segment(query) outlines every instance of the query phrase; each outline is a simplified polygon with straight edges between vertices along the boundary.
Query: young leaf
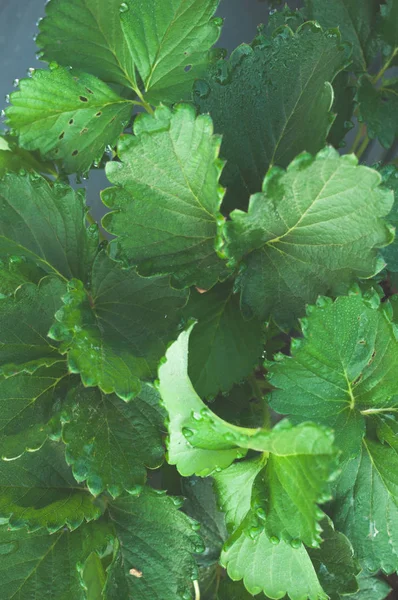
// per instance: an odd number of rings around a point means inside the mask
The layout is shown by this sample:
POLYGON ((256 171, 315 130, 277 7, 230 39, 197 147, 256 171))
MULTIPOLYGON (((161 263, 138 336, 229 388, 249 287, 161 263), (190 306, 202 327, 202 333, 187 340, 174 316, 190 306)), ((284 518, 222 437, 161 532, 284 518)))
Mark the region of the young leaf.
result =
POLYGON ((377 259, 377 248, 392 242, 392 232, 381 218, 390 212, 393 202, 392 191, 379 188, 381 177, 376 171, 358 165, 355 155, 339 156, 335 150, 328 148, 315 155, 302 154, 292 162, 286 171, 275 168, 268 173, 263 183, 263 192, 252 196, 247 213, 234 211, 225 226, 227 245, 226 251, 232 260, 238 261, 243 258, 246 268, 240 277, 241 301, 245 313, 266 319, 272 316, 279 325, 288 328, 304 311, 305 304, 314 302, 318 294, 337 289, 341 292, 356 277, 369 278, 384 266, 377 259))
POLYGON ((108 572, 108 579, 104 595, 107 600, 118 600, 132 597, 136 600, 185 600, 192 588, 192 578, 196 578, 197 574, 193 553, 204 550, 203 542, 197 533, 192 529, 192 520, 178 510, 179 500, 158 493, 146 487, 144 491, 139 497, 128 497, 120 499, 111 504, 109 510, 119 544, 112 564, 108 572))
POLYGON ((179 287, 194 285, 207 289, 215 284, 226 266, 215 251, 219 224, 221 218, 219 211, 224 191, 218 182, 223 164, 218 158, 220 138, 213 135, 212 121, 208 116, 196 117, 195 110, 190 105, 180 105, 172 111, 165 107, 158 108, 154 116, 144 115, 137 118, 134 125, 135 136, 125 136, 119 143, 118 152, 121 162, 109 162, 106 170, 108 179, 117 186, 104 191, 101 195, 105 205, 116 211, 104 216, 103 223, 105 229, 118 236, 114 242, 119 258, 138 268, 138 272, 144 276, 172 274, 173 283, 179 287))
POLYGON ((131 101, 121 97, 105 84, 95 77, 79 71, 74 72, 64 68, 55 68, 49 71, 37 70, 30 79, 20 81, 20 90, 15 92, 11 96, 12 105, 6 111, 8 125, 18 133, 20 146, 28 150, 40 150, 43 157, 51 159, 61 159, 67 173, 83 173, 88 171, 94 161, 101 158, 107 145, 114 145, 130 118, 133 106, 131 101))
POLYGON ((144 384, 139 395, 127 404, 114 395, 104 395, 97 389, 84 389, 82 385, 70 392, 63 408, 63 440, 66 445, 66 460, 72 466, 75 479, 80 482, 87 480, 87 486, 92 494, 97 495, 107 489, 114 498, 124 491, 136 492, 138 487, 144 483, 146 478, 146 467, 153 469, 159 467, 163 460, 163 450, 161 433, 164 416, 159 403, 159 397, 153 387, 144 384))
POLYGON ((270 380, 276 389, 271 392, 271 403, 274 409, 281 413, 295 415, 301 419, 310 419, 335 427, 337 445, 343 452, 344 460, 361 453, 361 443, 365 430, 365 420, 373 414, 395 412, 398 398, 398 384, 395 373, 398 368, 398 345, 395 328, 383 308, 378 306, 379 299, 374 296, 373 303, 357 294, 346 297, 340 297, 334 302, 322 298, 316 307, 308 307, 308 316, 302 324, 304 338, 294 341, 291 352, 292 356, 270 365, 270 380))
POLYGON ((270 540, 264 531, 252 537, 247 533, 243 532, 236 536, 232 544, 228 543, 221 556, 221 563, 227 570, 229 577, 234 581, 243 580, 246 588, 253 596, 262 592, 271 598, 282 598, 287 594, 291 600, 328 600, 328 595, 323 591, 314 568, 305 548, 301 545, 297 548, 283 541, 270 540))
POLYGON ((124 400, 131 400, 141 389, 140 380, 148 380, 154 377, 159 359, 164 354, 167 343, 174 337, 180 317, 178 311, 187 301, 187 292, 172 290, 166 278, 142 278, 133 271, 124 270, 103 251, 95 258, 88 288, 79 280, 72 280, 68 285, 68 292, 63 298, 64 306, 55 314, 56 322, 49 332, 50 338, 63 342, 60 351, 66 355, 70 372, 80 373, 84 386, 98 386, 106 394, 115 393, 124 400))
POLYGON ((211 76, 205 81, 197 81, 194 92, 195 100, 202 113, 210 112, 214 122, 216 132, 224 134, 220 155, 228 161, 220 182, 228 189, 223 207, 226 213, 235 208, 246 208, 250 194, 260 191, 263 179, 270 165, 286 166, 303 150, 315 153, 324 147, 333 119, 332 113, 333 91, 331 84, 336 76, 347 64, 347 49, 342 47, 338 30, 324 31, 314 23, 306 23, 294 33, 287 27, 278 35, 270 40, 261 38, 251 46, 243 45, 237 48, 228 61, 220 61, 211 76))
POLYGON ((88 230, 84 223, 86 211, 83 193, 74 191, 71 187, 58 183, 50 184, 40 176, 8 174, 0 183, 0 208, 2 217, 0 223, 0 253, 2 257, 12 255, 23 256, 33 261, 46 271, 67 279, 74 277, 86 280, 98 247, 98 236, 96 231, 88 230))
POLYGON ((334 510, 334 520, 337 528, 348 536, 360 561, 362 566, 373 573, 381 569, 389 575, 398 569, 398 454, 396 449, 372 440, 366 439, 362 445, 360 454, 349 462, 345 468, 339 482, 334 510))
POLYGON ((144 3, 138 4, 132 0, 127 0, 121 6, 121 23, 123 32, 133 60, 144 86, 145 100, 152 104, 163 102, 172 103, 189 99, 193 83, 207 68, 210 48, 217 42, 221 30, 222 20, 212 18, 218 6, 219 0, 166 0, 148 0, 144 3))
POLYGON ((82 584, 82 566, 92 551, 102 552, 112 534, 107 525, 102 523, 84 524, 73 532, 63 529, 51 535, 42 530, 31 534, 25 529, 10 532, 5 525, 0 526, 0 545, 2 557, 0 565, 0 574, 2 585, 2 597, 6 600, 31 600, 33 594, 44 600, 71 600, 86 600, 86 593, 82 584))
POLYGON ((48 442, 39 452, 29 453, 16 461, 0 461, 0 518, 9 519, 8 524, 10 529, 20 529, 27 526, 29 531, 35 531, 44 528, 52 534, 67 525, 72 531, 83 523, 101 517, 101 509, 94 504, 94 498, 83 488, 77 485, 70 470, 66 465, 62 445, 48 442))
POLYGON ((135 89, 137 85, 134 64, 125 38, 121 29, 120 12, 121 0, 50 0, 46 5, 46 16, 39 24, 40 33, 37 38, 37 44, 42 50, 40 58, 48 62, 54 61, 66 67, 70 66, 91 73, 105 82, 118 84, 135 89))
POLYGON ((366 123, 367 127, 367 131, 370 139, 378 138, 380 142, 385 148, 390 148, 398 135, 398 79, 389 81, 384 81, 382 87, 378 89, 374 86, 371 79, 368 75, 364 75, 360 80, 356 98, 358 105, 358 117, 360 121, 366 123))
POLYGON ((200 415, 200 411, 208 412, 204 404, 195 391, 188 376, 188 348, 190 330, 182 332, 177 341, 170 346, 166 353, 166 360, 161 362, 159 369, 159 391, 168 414, 168 426, 169 436, 167 442, 167 459, 169 464, 176 465, 180 474, 184 476, 197 475, 206 476, 218 469, 228 467, 238 456, 242 456, 242 451, 235 448, 224 450, 205 450, 192 447, 187 440, 183 432, 183 428, 190 419, 193 412, 200 415))
POLYGON ((254 319, 245 322, 241 313, 239 303, 239 297, 233 293, 231 284, 225 283, 216 286, 204 295, 193 289, 188 303, 184 310, 185 316, 197 318, 198 322, 191 334, 189 345, 189 375, 195 389, 202 398, 215 397, 220 391, 225 392, 230 390, 234 383, 241 381, 250 374, 261 355, 264 337, 261 321, 254 319))
POLYGON ((305 0, 309 18, 316 20, 325 28, 335 27, 339 27, 343 41, 350 42, 353 48, 353 68, 357 71, 365 71, 369 65, 371 60, 374 56, 374 50, 373 45, 375 33, 375 26, 377 22, 377 16, 379 9, 379 0, 330 0, 326 3, 321 0, 305 0))

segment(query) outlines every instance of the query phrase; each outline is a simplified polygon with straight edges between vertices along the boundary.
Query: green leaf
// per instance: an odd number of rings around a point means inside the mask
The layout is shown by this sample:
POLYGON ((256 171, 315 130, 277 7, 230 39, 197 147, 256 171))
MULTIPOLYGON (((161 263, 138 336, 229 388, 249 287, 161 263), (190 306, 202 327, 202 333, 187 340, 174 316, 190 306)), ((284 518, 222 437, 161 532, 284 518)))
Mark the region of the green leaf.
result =
POLYGON ((332 110, 336 117, 330 130, 328 138, 328 142, 336 148, 345 146, 344 138, 347 134, 354 126, 351 120, 353 116, 355 105, 354 99, 356 88, 350 78, 350 74, 344 71, 338 74, 333 83, 334 95, 334 101, 332 110))
POLYGON ((0 255, 4 257, 11 255, 23 256, 33 261, 48 272, 57 274, 62 278, 76 277, 86 280, 99 244, 96 230, 87 229, 84 223, 86 211, 83 193, 79 191, 75 192, 71 187, 58 183, 50 184, 40 176, 8 174, 0 183, 0 208, 2 217, 0 223, 0 255))
POLYGON ((223 164, 218 158, 220 138, 213 135, 212 121, 208 116, 196 117, 195 110, 190 105, 180 105, 172 111, 165 107, 158 108, 154 116, 142 115, 137 118, 134 125, 135 136, 126 136, 119 142, 118 153, 121 162, 109 162, 106 170, 109 181, 117 186, 104 191, 102 197, 105 205, 116 211, 104 216, 103 226, 118 238, 114 242, 119 258, 136 267, 143 276, 172 274, 173 283, 180 288, 194 284, 207 289, 215 284, 226 266, 216 253, 219 223, 222 218, 219 211, 224 191, 219 185, 218 181, 223 164))
POLYGON ((392 233, 382 218, 392 209, 393 192, 378 187, 382 177, 374 170, 358 165, 355 155, 340 156, 330 147, 314 156, 302 154, 292 162, 286 171, 276 168, 272 169, 265 178, 262 192, 251 197, 248 213, 234 211, 225 226, 228 256, 235 261, 244 260, 245 269, 240 276, 241 301, 245 313, 266 319, 272 316, 279 325, 287 328, 295 323, 295 318, 303 315, 305 304, 314 302, 318 295, 332 289, 341 292, 357 277, 367 278, 378 272, 383 266, 377 258, 377 248, 392 242, 392 233))
POLYGON ((324 28, 339 27, 343 41, 351 43, 353 48, 353 67, 355 71, 365 71, 374 55, 373 41, 379 8, 379 0, 330 0, 326 3, 321 0, 305 0, 306 5, 309 17, 319 22, 324 28))
POLYGON ((55 165, 50 162, 41 162, 36 154, 28 152, 18 147, 12 136, 0 136, 0 179, 8 172, 13 172, 18 173, 22 170, 26 170, 41 173, 56 175, 57 173, 55 165))
POLYGON ((168 428, 169 436, 167 442, 167 459, 169 464, 176 465, 180 474, 184 476, 197 475, 206 476, 219 469, 226 468, 238 457, 244 455, 240 449, 214 450, 205 450, 192 447, 184 436, 183 429, 190 420, 193 412, 200 414, 203 410, 207 412, 204 404, 195 391, 188 376, 188 348, 190 331, 188 330, 180 334, 178 340, 171 345, 167 351, 165 360, 161 362, 159 369, 159 391, 168 414, 168 428))
POLYGON ((333 523, 327 516, 321 523, 323 541, 320 549, 309 549, 308 552, 318 576, 320 582, 324 590, 329 596, 330 600, 340 600, 340 594, 345 595, 358 591, 358 583, 355 576, 359 570, 355 560, 352 546, 348 539, 341 533, 335 530, 333 523))
POLYGON ((218 0, 169 0, 165 2, 157 0, 148 0, 144 3, 138 4, 132 0, 127 0, 122 6, 121 19, 122 29, 133 60, 143 83, 145 98, 151 104, 162 102, 172 103, 189 99, 193 82, 205 72, 209 61, 209 50, 217 41, 221 30, 222 20, 212 18, 218 6, 218 0))
POLYGON ((55 61, 66 67, 70 66, 88 72, 109 83, 114 83, 129 87, 136 88, 136 80, 134 64, 125 38, 122 31, 120 17, 120 0, 52 0, 46 4, 46 16, 39 24, 40 33, 37 38, 37 44, 42 50, 40 58, 48 62, 55 61))
POLYGON ((266 460, 262 455, 245 461, 237 462, 221 472, 214 474, 215 487, 221 508, 225 514, 226 523, 230 532, 235 531, 251 510, 251 501, 253 485, 258 475, 264 467, 266 460))
POLYGON ((71 600, 86 600, 86 595, 82 583, 82 566, 84 562, 93 551, 101 552, 107 544, 107 540, 110 536, 110 532, 105 523, 93 523, 83 525, 73 532, 63 529, 51 535, 42 530, 31 534, 25 529, 10 532, 5 525, 0 527, 0 550, 2 557, 0 565, 0 575, 2 583, 2 599, 7 600, 31 600, 32 595, 43 600, 71 600))
POLYGON ((88 492, 77 484, 65 462, 63 447, 58 444, 47 442, 40 452, 28 453, 16 461, 0 461, 0 516, 9 520, 9 529, 19 529, 27 525, 29 531, 35 531, 45 527, 50 533, 54 533, 66 525, 72 530, 80 526, 83 522, 98 519, 101 515, 101 509, 94 504, 94 499, 88 492))
POLYGON ((394 412, 398 405, 398 384, 395 374, 398 367, 398 345, 395 326, 391 323, 376 294, 372 299, 362 298, 359 294, 346 297, 340 296, 334 303, 330 300, 321 298, 316 307, 308 307, 308 317, 302 322, 303 338, 292 343, 291 356, 269 366, 272 385, 276 388, 271 394, 271 406, 280 413, 294 415, 301 419, 309 419, 334 427, 336 434, 336 444, 343 453, 343 459, 358 455, 365 430, 365 421, 374 414, 394 412))
POLYGON ((231 284, 227 283, 216 286, 204 295, 195 290, 191 292, 190 300, 184 310, 185 315, 197 319, 198 323, 192 331, 189 344, 189 375, 195 389, 202 398, 215 397, 217 393, 229 391, 235 383, 239 382, 249 375, 261 357, 264 335, 261 322, 256 319, 245 321, 241 313, 239 303, 239 297, 233 293, 231 284))
POLYGON ((385 573, 390 574, 398 569, 398 455, 397 450, 373 440, 367 439, 363 442, 360 455, 350 461, 344 470, 338 486, 334 510, 334 520, 337 528, 349 537, 361 565, 373 573, 381 568, 385 573))
POLYGON ((121 494, 123 490, 133 492, 146 481, 146 467, 154 469, 160 466, 163 460, 163 450, 161 432, 164 416, 159 403, 159 397, 153 387, 144 384, 139 395, 127 404, 114 395, 104 395, 97 389, 84 389, 82 385, 71 391, 63 408, 63 440, 66 445, 66 457, 68 464, 72 465, 75 479, 80 482, 87 480, 87 486, 92 494, 97 495, 106 489, 115 497, 121 494))
POLYGON ((21 372, 30 373, 43 366, 50 366, 63 361, 58 351, 57 344, 52 344, 47 335, 53 320, 54 314, 62 305, 61 296, 66 292, 64 283, 53 277, 46 277, 37 284, 27 283, 18 287, 14 295, 0 300, 0 375, 10 376, 21 372))
MULTIPOLYGON (((383 179, 383 185, 392 190, 393 190, 395 198, 394 204, 391 212, 388 216, 389 221, 396 229, 398 226, 398 168, 393 165, 387 165, 379 169, 383 179)), ((398 237, 396 236, 392 244, 383 249, 382 252, 383 256, 387 263, 387 271, 398 272, 398 237)))
POLYGON ((339 33, 335 30, 323 32, 321 28, 312 23, 306 23, 294 33, 287 27, 278 35, 269 40, 264 40, 262 36, 250 46, 244 45, 237 48, 228 61, 220 61, 206 81, 196 82, 194 93, 195 100, 202 113, 211 112, 216 132, 224 135, 220 155, 228 161, 220 182, 228 189, 223 207, 226 213, 235 208, 246 208, 250 194, 260 191, 263 179, 269 167, 274 164, 285 167, 303 150, 315 153, 324 147, 333 119, 331 111, 333 100, 333 89, 331 84, 336 76, 347 64, 347 50, 341 45, 339 33))
POLYGON ((193 526, 199 529, 200 535, 206 547, 204 553, 197 556, 197 561, 200 566, 218 565, 218 561, 222 547, 227 537, 224 513, 217 507, 217 499, 214 488, 214 482, 211 478, 203 479, 195 477, 180 480, 182 492, 185 498, 184 507, 184 512, 197 522, 193 526))
POLYGON ((377 89, 373 84, 371 79, 367 74, 359 80, 359 86, 356 98, 358 105, 358 116, 359 120, 367 125, 367 132, 370 139, 378 138, 382 146, 386 148, 391 147, 398 135, 398 80, 384 81, 381 87, 377 89))
MULTIPOLYGON (((221 581, 218 589, 218 593, 215 600, 252 600, 253 596, 246 590, 242 582, 234 582, 227 578, 226 578, 221 581)), ((261 600, 264 600, 265 596, 260 596, 261 600)), ((209 600, 214 600, 210 596, 209 600)))
POLYGON ((362 572, 358 577, 359 591, 355 594, 349 596, 349 600, 385 600, 391 591, 390 586, 385 582, 377 578, 366 572, 362 572))
POLYGON ((391 66, 398 64, 397 56, 398 52, 398 0, 386 0, 385 4, 381 5, 380 9, 381 15, 378 26, 378 32, 383 44, 383 53, 391 63, 391 66))
POLYGON ((79 71, 74 72, 64 68, 55 68, 49 71, 37 70, 30 79, 20 81, 20 90, 10 95, 12 104, 6 111, 7 123, 19 136, 19 143, 26 150, 40 150, 43 157, 51 159, 61 159, 67 173, 84 173, 89 170, 93 162, 101 159, 107 145, 114 145, 130 118, 133 106, 131 101, 120 96, 104 83, 95 77, 79 71))
POLYGON ((92 552, 89 556, 85 563, 83 573, 83 584, 87 591, 87 600, 97 600, 102 598, 102 592, 105 586, 106 580, 106 574, 101 559, 97 553, 92 552))
POLYGON ((0 259, 0 299, 14 295, 14 294, 19 286, 29 282, 37 284, 45 277, 46 273, 42 269, 32 262, 27 260, 23 257, 17 256, 11 256, 6 258, 0 259))
POLYGON ((166 278, 142 278, 133 271, 124 270, 102 250, 95 259, 88 288, 80 281, 72 280, 68 285, 68 292, 63 298, 64 306, 55 314, 56 322, 49 332, 50 338, 63 342, 60 351, 66 354, 70 373, 80 373, 84 386, 98 386, 106 394, 115 393, 124 400, 128 401, 138 394, 141 388, 140 380, 150 380, 154 378, 158 361, 165 351, 167 345, 176 333, 180 317, 178 310, 186 303, 187 293, 172 289, 166 278))
POLYGON ((221 563, 227 570, 229 577, 235 581, 243 580, 246 588, 253 596, 263 592, 271 598, 282 598, 287 594, 291 600, 327 600, 328 596, 322 589, 315 571, 307 552, 303 546, 296 548, 283 541, 276 543, 268 538, 267 534, 263 531, 253 538, 244 532, 237 536, 232 544, 228 545, 221 555, 221 563))
POLYGON ((139 497, 127 497, 112 503, 109 509, 119 543, 119 547, 108 573, 108 580, 104 595, 109 600, 118 600, 132 597, 136 600, 184 600, 192 589, 192 578, 197 578, 197 570, 193 556, 193 552, 204 551, 202 539, 193 530, 192 520, 177 509, 181 504, 179 499, 168 497, 146 487, 144 491, 139 497))

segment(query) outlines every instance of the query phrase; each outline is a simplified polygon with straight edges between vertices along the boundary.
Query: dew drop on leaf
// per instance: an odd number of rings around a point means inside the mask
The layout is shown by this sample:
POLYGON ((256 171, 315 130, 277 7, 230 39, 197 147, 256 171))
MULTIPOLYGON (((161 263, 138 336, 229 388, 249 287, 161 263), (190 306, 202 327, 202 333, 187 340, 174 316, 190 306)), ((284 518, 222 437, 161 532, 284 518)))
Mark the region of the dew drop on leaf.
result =
POLYGON ((120 4, 119 11, 122 13, 127 12, 129 9, 128 5, 124 2, 120 4))

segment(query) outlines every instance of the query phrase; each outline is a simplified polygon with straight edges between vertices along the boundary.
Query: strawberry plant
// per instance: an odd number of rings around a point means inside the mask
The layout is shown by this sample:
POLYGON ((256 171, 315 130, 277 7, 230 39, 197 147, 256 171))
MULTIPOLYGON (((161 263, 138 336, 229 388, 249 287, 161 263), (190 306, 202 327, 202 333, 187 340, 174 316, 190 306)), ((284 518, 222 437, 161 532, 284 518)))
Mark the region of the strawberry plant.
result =
POLYGON ((306 0, 302 9, 275 8, 251 44, 242 44, 229 56, 216 45, 223 25, 215 0, 49 0, 37 39, 40 59, 49 65, 33 71, 10 96, 6 116, 7 130, 0 139, 0 599, 87 600, 246 600, 250 598, 304 600, 384 600, 398 568, 398 246, 396 241, 398 172, 392 150, 384 163, 366 164, 371 139, 390 149, 398 132, 398 85, 391 69, 398 65, 398 0, 306 0), (107 214, 98 225, 86 205, 80 179, 103 168, 110 184, 100 195, 107 214), (356 132, 352 146, 346 143, 355 122, 356 132), (77 185, 71 188, 69 175, 77 174, 77 185))

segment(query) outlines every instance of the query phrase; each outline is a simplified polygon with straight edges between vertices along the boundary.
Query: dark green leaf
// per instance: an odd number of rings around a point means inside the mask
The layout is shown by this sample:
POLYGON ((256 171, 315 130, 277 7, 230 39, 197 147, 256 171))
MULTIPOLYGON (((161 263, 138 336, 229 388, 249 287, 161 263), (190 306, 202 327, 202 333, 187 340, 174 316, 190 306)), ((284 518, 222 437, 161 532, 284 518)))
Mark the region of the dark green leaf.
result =
POLYGON ((89 489, 95 496, 106 489, 115 497, 121 494, 123 490, 134 492, 146 479, 146 467, 153 469, 159 467, 163 460, 163 450, 161 434, 164 415, 159 402, 159 397, 153 387, 144 384, 139 395, 128 403, 122 401, 115 395, 104 395, 97 389, 84 389, 82 385, 71 391, 63 408, 63 439, 67 446, 66 451, 67 462, 72 465, 75 478, 80 482, 86 480, 89 489))
POLYGON ((205 294, 193 291, 184 312, 187 317, 193 317, 199 320, 191 335, 189 345, 189 376, 199 396, 206 398, 216 396, 219 391, 225 392, 230 390, 234 383, 241 381, 248 376, 261 356, 264 335, 261 321, 254 319, 245 322, 241 313, 239 303, 239 297, 233 293, 231 284, 226 283, 217 286, 205 294))
POLYGON ((4 176, 6 172, 13 172, 17 173, 23 170, 31 171, 40 173, 56 175, 57 173, 54 163, 49 162, 44 162, 40 161, 38 156, 23 149, 18 147, 14 139, 10 136, 0 136, 0 178, 4 176))
POLYGON ((351 120, 353 116, 355 105, 354 100, 356 89, 351 81, 348 72, 342 72, 338 74, 333 83, 334 95, 334 101, 332 109, 336 116, 328 136, 328 142, 337 148, 341 147, 345 145, 344 139, 347 134, 354 126, 351 120))
POLYGON ((122 399, 129 400, 139 393, 141 387, 140 380, 153 380, 159 359, 164 354, 167 344, 175 336, 180 316, 178 311, 186 303, 187 293, 170 288, 167 278, 142 278, 133 271, 124 270, 102 250, 95 259, 88 288, 80 281, 72 280, 68 285, 68 292, 63 298, 64 306, 56 314, 56 322, 50 332, 50 337, 62 342, 61 352, 66 353, 70 372, 80 373, 84 386, 98 386, 106 394, 115 393, 122 399))
MULTIPOLYGON (((391 212, 388 216, 389 221, 396 229, 398 226, 398 169, 393 165, 388 165, 380 169, 380 173, 383 179, 383 184, 388 188, 393 190, 395 198, 394 204, 391 212)), ((398 238, 396 236, 392 244, 382 250, 383 256, 387 263, 387 270, 394 272, 398 272, 398 238)))
POLYGON ((385 148, 389 148, 394 142, 398 134, 398 80, 384 81, 381 87, 377 89, 373 84, 372 79, 366 75, 360 79, 359 87, 356 98, 358 105, 359 119, 366 124, 368 135, 371 139, 378 138, 380 142, 385 148))
POLYGON ((331 84, 337 74, 347 63, 347 52, 341 45, 339 33, 335 30, 323 32, 321 28, 312 23, 306 23, 294 33, 287 26, 283 32, 270 40, 259 39, 253 46, 243 45, 237 48, 229 60, 219 62, 213 74, 205 81, 197 81, 194 93, 195 101, 202 112, 210 112, 214 122, 216 132, 224 135, 220 155, 228 161, 220 182, 228 189, 223 208, 226 213, 235 208, 246 208, 250 194, 260 191, 265 174, 271 165, 287 166, 297 154, 305 150, 316 154, 324 145, 333 120, 332 114, 333 90, 331 84))

